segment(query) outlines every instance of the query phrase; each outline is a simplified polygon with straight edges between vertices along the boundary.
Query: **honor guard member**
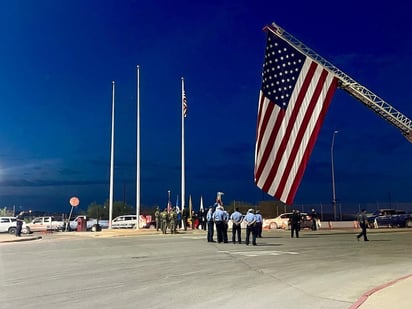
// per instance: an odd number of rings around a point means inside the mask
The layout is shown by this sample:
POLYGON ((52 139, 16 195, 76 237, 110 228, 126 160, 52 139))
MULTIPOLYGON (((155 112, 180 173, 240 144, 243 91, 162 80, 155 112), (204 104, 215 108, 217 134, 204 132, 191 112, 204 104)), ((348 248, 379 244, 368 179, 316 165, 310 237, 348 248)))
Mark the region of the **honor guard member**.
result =
POLYGON ((215 210, 213 214, 213 218, 216 228, 217 235, 217 239, 218 243, 222 243, 223 241, 224 217, 224 213, 223 208, 220 204, 220 201, 218 201, 217 204, 218 205, 215 210))
POLYGON ((166 234, 168 225, 168 215, 166 207, 161 213, 161 229, 163 234, 166 234))
POLYGON ((155 219, 156 225, 156 229, 158 232, 160 228, 161 230, 161 223, 160 210, 158 206, 157 205, 155 212, 155 219))
POLYGON ((208 210, 206 217, 207 225, 207 241, 210 242, 216 242, 213 240, 214 232, 214 228, 213 211, 213 207, 210 207, 208 210))
POLYGON ((176 209, 172 209, 169 214, 169 225, 171 233, 171 234, 175 234, 176 233, 176 229, 177 221, 176 223, 177 218, 177 214, 176 209))
POLYGON ((246 232, 246 245, 249 245, 250 234, 252 234, 252 244, 255 245, 256 245, 256 217, 253 209, 249 209, 246 215, 243 220, 244 221, 247 223, 246 232))
POLYGON ((223 228, 223 241, 224 243, 228 243, 228 224, 230 217, 229 213, 225 210, 223 208, 223 214, 224 212, 223 219, 223 223, 224 221, 223 228))
POLYGON ((232 241, 235 245, 236 241, 236 237, 237 235, 237 240, 240 245, 241 243, 241 228, 242 218, 242 214, 240 213, 238 208, 236 208, 234 212, 231 214, 230 218, 232 222, 232 241))
POLYGON ((261 215, 259 210, 257 210, 256 213, 256 230, 257 236, 258 238, 262 238, 262 233, 263 219, 262 215, 261 215))

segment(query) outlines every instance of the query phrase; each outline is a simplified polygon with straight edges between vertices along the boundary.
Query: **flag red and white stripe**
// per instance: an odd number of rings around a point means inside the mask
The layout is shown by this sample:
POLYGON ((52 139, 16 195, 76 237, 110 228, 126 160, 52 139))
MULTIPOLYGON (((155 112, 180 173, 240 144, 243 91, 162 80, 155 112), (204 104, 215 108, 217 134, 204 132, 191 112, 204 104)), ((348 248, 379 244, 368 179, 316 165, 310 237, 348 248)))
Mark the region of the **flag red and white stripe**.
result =
POLYGON ((185 90, 183 88, 182 91, 182 105, 183 113, 183 117, 186 117, 187 115, 187 107, 188 109, 187 103, 187 99, 185 94, 185 90))
POLYGON ((339 80, 321 65, 304 55, 269 29, 263 71, 263 79, 259 99, 256 146, 255 151, 255 182, 259 188, 287 204, 292 204, 306 167, 328 108, 339 80))

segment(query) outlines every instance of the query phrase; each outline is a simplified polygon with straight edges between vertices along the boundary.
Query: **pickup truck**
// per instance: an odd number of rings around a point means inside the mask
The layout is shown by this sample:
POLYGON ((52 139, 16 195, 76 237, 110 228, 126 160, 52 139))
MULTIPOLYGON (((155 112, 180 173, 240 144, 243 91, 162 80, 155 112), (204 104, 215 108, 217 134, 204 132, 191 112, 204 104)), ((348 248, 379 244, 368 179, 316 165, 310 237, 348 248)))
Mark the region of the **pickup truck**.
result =
POLYGON ((109 221, 107 220, 99 220, 85 216, 77 216, 77 217, 70 221, 70 230, 76 231, 77 229, 78 223, 78 219, 81 217, 86 219, 86 227, 88 231, 98 231, 97 224, 99 224, 101 229, 104 229, 109 227, 109 221))
POLYGON ((44 217, 35 217, 31 222, 26 224, 26 225, 30 230, 32 232, 53 231, 59 231, 63 230, 64 222, 52 216, 46 216, 44 217))
POLYGON ((405 227, 412 228, 412 214, 401 210, 389 209, 380 209, 369 215, 368 216, 368 220, 370 228, 391 227, 405 227))

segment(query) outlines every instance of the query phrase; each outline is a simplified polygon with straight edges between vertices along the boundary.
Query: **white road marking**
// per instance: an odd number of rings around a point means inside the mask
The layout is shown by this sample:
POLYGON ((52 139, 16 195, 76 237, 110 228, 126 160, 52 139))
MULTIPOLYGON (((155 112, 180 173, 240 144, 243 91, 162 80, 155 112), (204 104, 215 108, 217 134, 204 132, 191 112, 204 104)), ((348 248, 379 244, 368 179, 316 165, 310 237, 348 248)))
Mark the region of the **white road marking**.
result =
POLYGON ((278 251, 219 251, 217 252, 224 253, 234 255, 239 255, 251 257, 262 256, 270 256, 289 255, 295 255, 299 254, 298 252, 278 251))

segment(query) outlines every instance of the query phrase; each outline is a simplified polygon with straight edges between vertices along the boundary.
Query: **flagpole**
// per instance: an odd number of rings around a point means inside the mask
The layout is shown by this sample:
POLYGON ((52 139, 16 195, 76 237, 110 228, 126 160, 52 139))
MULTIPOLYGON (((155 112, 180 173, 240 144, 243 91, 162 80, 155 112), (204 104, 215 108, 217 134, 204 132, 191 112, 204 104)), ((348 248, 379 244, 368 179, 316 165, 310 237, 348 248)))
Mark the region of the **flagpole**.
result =
POLYGON ((184 134, 184 118, 185 114, 184 107, 185 109, 185 104, 184 99, 185 101, 184 84, 184 79, 185 78, 181 77, 182 96, 181 109, 182 107, 181 118, 181 126, 182 130, 181 141, 181 203, 182 211, 184 210, 185 206, 185 153, 184 134))
POLYGON ((110 179, 109 200, 109 229, 113 228, 112 227, 113 205, 113 188, 114 160, 114 135, 115 105, 115 81, 112 81, 112 114, 111 135, 111 149, 110 170, 110 179))
POLYGON ((189 217, 191 222, 192 228, 193 230, 194 224, 192 214, 193 208, 192 203, 192 199, 190 194, 189 197, 189 217))
POLYGON ((136 219, 137 221, 136 228, 138 231, 140 224, 140 69, 139 65, 137 65, 136 69, 137 87, 136 99, 137 109, 137 120, 136 124, 137 128, 136 137, 137 138, 136 143, 136 149, 137 153, 136 160, 136 219))

